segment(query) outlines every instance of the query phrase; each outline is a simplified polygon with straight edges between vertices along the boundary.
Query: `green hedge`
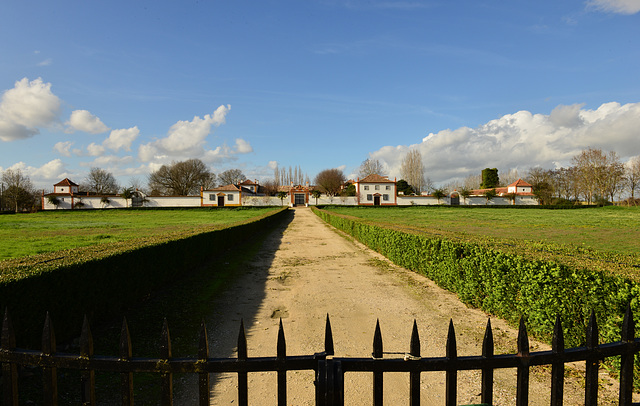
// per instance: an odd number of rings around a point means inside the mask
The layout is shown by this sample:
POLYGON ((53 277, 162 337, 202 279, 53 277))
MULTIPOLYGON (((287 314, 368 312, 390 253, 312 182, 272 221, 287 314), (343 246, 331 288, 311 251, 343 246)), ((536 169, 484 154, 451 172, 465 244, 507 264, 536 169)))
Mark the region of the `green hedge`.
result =
POLYGON ((28 259, 15 261, 18 265, 4 270, 0 284, 0 306, 9 310, 16 333, 19 347, 40 348, 40 339, 46 312, 51 314, 58 340, 67 340, 80 333, 84 314, 92 320, 103 320, 114 317, 120 317, 124 310, 153 291, 183 277, 206 259, 242 242, 255 235, 271 230, 286 214, 286 209, 277 211, 247 222, 223 228, 193 231, 138 239, 125 242, 88 247, 51 254, 52 258, 34 262, 28 259))
POLYGON ((443 288, 456 293, 462 302, 504 319, 516 326, 521 317, 525 317, 528 331, 537 337, 550 343, 556 315, 561 315, 567 347, 584 345, 586 325, 591 311, 596 311, 601 343, 620 341, 622 320, 629 302, 635 315, 640 315, 640 284, 602 271, 571 268, 560 263, 526 259, 522 256, 504 253, 478 244, 440 239, 434 237, 401 232, 322 210, 314 209, 315 213, 328 223, 352 236, 372 249, 382 254, 398 265, 423 274, 443 288))

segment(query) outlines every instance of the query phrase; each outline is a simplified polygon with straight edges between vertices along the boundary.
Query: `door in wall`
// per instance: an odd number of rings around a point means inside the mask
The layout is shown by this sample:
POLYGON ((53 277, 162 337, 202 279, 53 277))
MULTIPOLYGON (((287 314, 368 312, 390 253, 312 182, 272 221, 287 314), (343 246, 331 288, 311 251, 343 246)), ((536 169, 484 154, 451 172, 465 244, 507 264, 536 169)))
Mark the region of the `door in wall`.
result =
POLYGON ((305 205, 305 194, 301 193, 298 193, 294 194, 294 203, 296 206, 301 205, 305 205))
POLYGON ((224 207, 225 203, 224 202, 224 196, 218 196, 218 198, 217 203, 218 207, 224 207))

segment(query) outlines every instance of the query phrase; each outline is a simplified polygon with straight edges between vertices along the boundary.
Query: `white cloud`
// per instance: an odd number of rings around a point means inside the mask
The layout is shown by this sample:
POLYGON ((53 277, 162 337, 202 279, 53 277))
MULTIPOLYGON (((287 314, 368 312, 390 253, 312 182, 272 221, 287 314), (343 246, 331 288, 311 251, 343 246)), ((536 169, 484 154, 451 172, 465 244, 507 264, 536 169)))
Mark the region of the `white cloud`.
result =
POLYGON ((104 155, 96 158, 92 163, 88 164, 82 164, 85 166, 95 167, 94 166, 111 168, 118 167, 125 165, 128 165, 134 162, 134 158, 131 156, 127 156, 121 157, 114 155, 104 155))
POLYGON ((106 150, 102 145, 94 144, 96 143, 92 143, 87 146, 87 151, 90 156, 99 156, 103 154, 106 150))
POLYGON ((54 159, 46 163, 40 167, 27 166, 23 161, 19 162, 5 169, 19 170, 30 178, 34 185, 37 189, 44 188, 51 188, 53 181, 58 181, 64 178, 72 176, 67 170, 62 160, 58 159, 54 159))
POLYGON ((143 162, 164 162, 170 159, 181 159, 198 158, 208 163, 217 163, 235 159, 235 155, 252 152, 253 148, 248 142, 242 139, 236 139, 234 149, 230 148, 226 143, 211 150, 206 148, 207 137, 211 134, 211 126, 218 126, 226 122, 226 116, 230 109, 229 105, 221 105, 212 113, 201 118, 196 116, 190 121, 179 121, 171 126, 166 137, 140 146, 138 150, 138 158, 143 162))
POLYGON ((109 137, 103 142, 103 146, 112 150, 117 151, 121 149, 128 151, 130 151, 132 142, 139 136, 140 132, 137 126, 126 129, 119 129, 111 131, 109 137))
POLYGON ((74 143, 70 141, 67 141, 63 142, 59 142, 54 145, 54 150, 64 156, 69 157, 71 156, 71 148, 74 143))
POLYGON ((236 138, 236 149, 237 153, 242 154, 250 153, 253 152, 253 149, 249 142, 248 142, 243 139, 238 138, 237 140, 236 138))
POLYGON ((11 141, 28 138, 39 133, 39 127, 46 127, 55 123, 59 119, 61 100, 51 92, 51 83, 45 83, 39 78, 30 82, 26 77, 15 83, 14 88, 5 91, 0 102, 0 141, 11 141))
POLYGON ((276 161, 269 161, 268 164, 268 168, 272 170, 274 170, 277 166, 278 168, 278 162, 276 161))
POLYGON ((623 160, 640 153, 637 130, 640 126, 640 103, 621 105, 615 102, 602 104, 597 110, 585 110, 579 105, 557 107, 548 115, 536 114, 526 111, 521 111, 498 118, 476 128, 462 127, 454 130, 448 129, 424 137, 421 142, 411 145, 386 146, 370 154, 371 158, 378 159, 389 167, 389 176, 401 178, 400 168, 403 157, 411 148, 416 148, 421 152, 426 175, 436 182, 445 182, 455 178, 462 178, 472 174, 479 174, 484 167, 495 167, 503 171, 513 168, 524 169, 535 166, 550 168, 569 165, 571 158, 584 149, 590 147, 616 151, 623 160))
POLYGON ((625 14, 631 15, 640 12, 640 0, 587 0, 587 6, 606 12, 625 14))
POLYGON ((67 132, 71 133, 75 131, 80 131, 95 134, 104 133, 110 129, 97 117, 86 110, 76 110, 71 113, 69 120, 64 124, 68 126, 67 132))
POLYGON ((38 63, 38 66, 49 66, 53 63, 53 59, 52 58, 48 58, 38 63))

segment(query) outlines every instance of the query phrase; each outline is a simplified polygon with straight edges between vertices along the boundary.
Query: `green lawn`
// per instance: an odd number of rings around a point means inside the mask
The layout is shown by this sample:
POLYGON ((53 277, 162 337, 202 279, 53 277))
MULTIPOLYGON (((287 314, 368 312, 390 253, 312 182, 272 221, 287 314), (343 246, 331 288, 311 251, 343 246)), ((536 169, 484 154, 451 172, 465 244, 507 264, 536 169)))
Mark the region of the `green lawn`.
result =
POLYGON ((222 226, 239 222, 268 213, 280 207, 268 208, 155 210, 124 210, 50 211, 28 214, 0 215, 0 260, 105 243, 122 241, 152 235, 198 228, 222 226))
POLYGON ((440 232, 447 236, 466 235, 506 239, 533 241, 558 244, 566 244, 598 251, 622 254, 640 254, 640 208, 608 207, 567 210, 520 209, 455 208, 439 207, 378 208, 374 209, 351 207, 332 207, 328 210, 337 213, 357 217, 379 223, 402 225, 407 227, 436 233, 440 232))

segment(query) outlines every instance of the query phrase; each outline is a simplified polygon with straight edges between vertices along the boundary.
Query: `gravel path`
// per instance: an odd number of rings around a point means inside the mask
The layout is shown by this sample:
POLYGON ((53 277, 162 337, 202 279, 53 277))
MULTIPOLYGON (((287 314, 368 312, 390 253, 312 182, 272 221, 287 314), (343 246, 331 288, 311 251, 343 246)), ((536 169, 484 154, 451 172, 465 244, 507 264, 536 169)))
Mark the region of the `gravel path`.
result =
MULTIPOLYGON (((376 319, 380 320, 385 352, 408 352, 413 319, 417 320, 423 357, 444 356, 446 335, 450 318, 454 321, 459 356, 480 354, 482 339, 488 316, 479 310, 467 308, 452 294, 439 288, 430 280, 392 264, 378 254, 347 238, 323 222, 307 208, 295 208, 291 221, 272 233, 246 272, 225 294, 214 307, 222 310, 208 319, 212 357, 235 357, 235 348, 240 320, 244 320, 247 336, 249 357, 275 355, 279 319, 283 321, 287 346, 287 355, 309 355, 323 350, 325 318, 328 313, 331 319, 336 356, 366 357, 371 355, 376 319)), ((314 405, 314 373, 288 372, 288 405, 314 405)), ((275 373, 255 373, 249 375, 249 404, 276 405, 275 373)), ((371 374, 352 374, 345 375, 345 405, 372 405, 371 374)), ((444 405, 444 373, 423 373, 421 384, 422 405, 444 405)), ((212 403, 216 405, 237 404, 236 376, 231 375, 213 375, 212 403)), ((385 405, 408 404, 408 374, 389 374, 385 375, 385 405)), ((458 373, 458 404, 480 403, 480 372, 471 371, 458 373)), ((511 405, 515 403, 515 370, 496 371, 494 397, 496 405, 511 405)), ((549 405, 549 373, 542 369, 533 369, 531 376, 530 405, 549 405)), ((517 331, 498 319, 491 319, 497 353, 515 352, 517 331)), ((580 380, 565 383, 565 405, 582 404, 584 391, 580 380)), ((601 404, 614 404, 616 384, 606 381, 601 391, 601 404)), ((195 399, 195 393, 185 393, 179 404, 187 404, 195 399)), ((532 340, 530 350, 535 351, 548 348, 532 340)))

